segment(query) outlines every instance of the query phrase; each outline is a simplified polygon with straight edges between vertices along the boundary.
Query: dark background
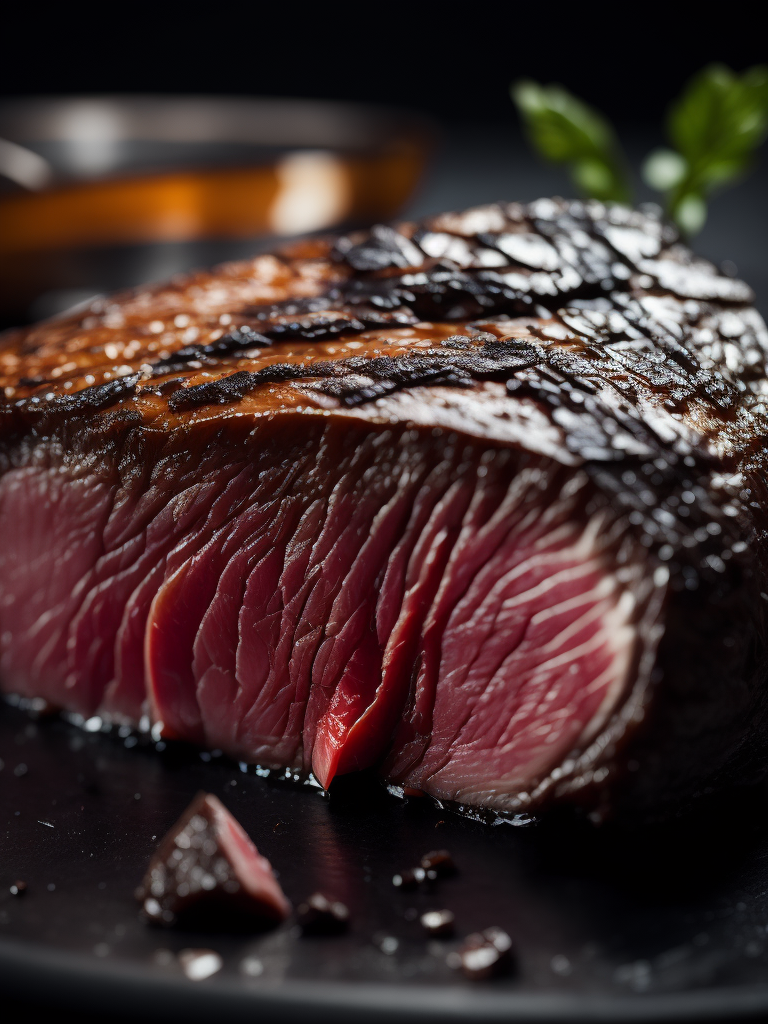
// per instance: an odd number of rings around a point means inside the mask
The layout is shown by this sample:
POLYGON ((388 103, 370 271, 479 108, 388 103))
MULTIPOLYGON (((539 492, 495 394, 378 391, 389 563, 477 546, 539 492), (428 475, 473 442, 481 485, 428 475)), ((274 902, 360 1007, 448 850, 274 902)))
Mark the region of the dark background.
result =
MULTIPOLYGON (((319 5, 272 3, 149 4, 41 7, 17 1, 4 15, 4 42, 0 71, 0 94, 199 93, 310 97, 393 105, 425 112, 439 123, 441 141, 421 189, 404 212, 409 217, 503 198, 529 200, 541 195, 574 193, 565 172, 538 162, 524 141, 509 96, 509 83, 521 77, 563 84, 611 117, 636 169, 647 151, 663 143, 664 110, 694 72, 716 59, 739 71, 768 59, 765 35, 755 24, 752 5, 503 3, 386 3, 319 5)), ((756 290, 760 309, 768 313, 768 162, 764 155, 745 182, 716 199, 695 248, 717 262, 729 259, 756 290)), ((637 199, 657 198, 637 182, 637 199)), ((219 247, 213 261, 230 256, 219 247)), ((242 255, 242 246, 232 248, 232 257, 242 255)))
POLYGON ((232 93, 319 97, 404 105, 424 110, 449 121, 510 122, 509 81, 522 76, 563 83, 625 125, 657 123, 667 103, 692 73, 711 60, 720 60, 739 70, 766 59, 765 35, 755 25, 746 5, 495 3, 373 3, 308 5, 292 3, 120 4, 95 7, 64 4, 44 7, 17 1, 3 17, 5 42, 0 70, 0 90, 6 94, 122 91, 232 93))

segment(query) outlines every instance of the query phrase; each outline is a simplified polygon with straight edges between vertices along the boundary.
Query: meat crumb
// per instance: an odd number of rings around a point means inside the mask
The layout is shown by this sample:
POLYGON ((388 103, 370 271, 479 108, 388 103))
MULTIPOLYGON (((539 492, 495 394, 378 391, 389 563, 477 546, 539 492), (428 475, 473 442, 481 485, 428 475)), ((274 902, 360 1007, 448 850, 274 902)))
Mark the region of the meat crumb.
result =
POLYGON ((269 862, 261 856, 242 828, 216 797, 201 792, 161 842, 151 861, 143 881, 136 893, 146 919, 156 924, 173 925, 183 917, 199 919, 214 927, 245 920, 263 923, 277 923, 289 915, 290 906, 281 889, 269 862))
POLYGON ((426 873, 422 867, 404 870, 399 873, 394 875, 392 881, 394 886, 405 891, 411 891, 417 888, 426 878, 426 873))
POLYGON ((450 853, 446 850, 438 850, 425 854, 421 859, 420 866, 426 873, 427 879, 432 879, 448 877, 456 873, 456 866, 450 853))
POLYGON ((349 922, 349 911, 344 903, 330 900, 321 893, 316 893, 311 896, 297 908, 297 919, 304 935, 318 935, 339 934, 347 929, 349 922))
POLYGON ((420 921, 423 928, 430 936, 437 937, 447 937, 453 934, 454 930, 455 918, 453 913, 448 909, 429 911, 421 915, 420 921))
POLYGON ((510 936, 499 927, 493 926, 480 933, 474 933, 467 937, 461 949, 457 952, 449 954, 448 960, 449 966, 460 969, 469 980, 478 981, 506 974, 511 970, 513 944, 510 936))

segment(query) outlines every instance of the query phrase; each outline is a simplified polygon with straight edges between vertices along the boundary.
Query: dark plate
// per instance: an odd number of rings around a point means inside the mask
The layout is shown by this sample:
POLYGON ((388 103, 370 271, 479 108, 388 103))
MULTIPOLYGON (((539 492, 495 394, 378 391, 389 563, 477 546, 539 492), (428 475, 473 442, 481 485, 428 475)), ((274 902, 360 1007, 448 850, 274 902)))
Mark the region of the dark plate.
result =
POLYGON ((695 1019, 743 1016, 768 1011, 768 841, 762 792, 676 826, 622 834, 572 821, 551 821, 520 827, 467 820, 424 800, 398 801, 371 779, 343 780, 329 798, 310 786, 242 773, 233 763, 181 747, 159 753, 147 742, 78 728, 59 719, 35 721, 22 711, 2 706, 0 713, 2 839, 0 843, 0 982, 5 996, 77 1006, 78 1010, 169 1017, 291 1021, 312 1012, 315 1019, 496 1020, 695 1019), (301 938, 291 922, 263 934, 217 934, 159 930, 141 923, 132 892, 160 838, 200 788, 220 795, 274 865, 293 903, 319 889, 349 904, 353 925, 345 937, 301 938), (459 942, 430 940, 422 935, 416 913, 445 906, 455 912, 459 936, 496 923, 513 935, 518 948, 518 969, 512 977, 479 984, 465 981, 446 964, 446 955, 459 942), (450 849, 461 871, 422 893, 403 893, 392 887, 391 876, 437 846, 450 849), (174 955, 185 947, 213 949, 224 959, 222 971, 199 984, 186 979, 174 955), (11 895, 10 886, 18 878, 29 886, 24 896, 11 895))

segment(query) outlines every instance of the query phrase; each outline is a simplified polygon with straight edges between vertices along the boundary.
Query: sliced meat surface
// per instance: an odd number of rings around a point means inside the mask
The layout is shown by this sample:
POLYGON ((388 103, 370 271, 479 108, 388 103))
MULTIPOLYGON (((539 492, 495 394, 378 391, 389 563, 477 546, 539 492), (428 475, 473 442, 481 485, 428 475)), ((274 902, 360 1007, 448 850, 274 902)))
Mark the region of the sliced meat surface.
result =
MULTIPOLYGON (((620 583, 615 570, 619 547, 632 547, 614 513, 599 497, 586 475, 574 475, 549 459, 404 428, 344 429, 320 420, 294 438, 266 423, 215 462, 210 478, 188 487, 188 468, 178 463, 175 483, 167 473, 142 494, 147 514, 137 515, 121 487, 102 487, 98 521, 85 520, 91 546, 79 546, 77 536, 54 540, 91 557, 89 562, 61 565, 54 579, 62 597, 54 603, 48 591, 30 593, 56 609, 56 618, 40 616, 28 634, 9 644, 5 678, 38 679, 44 671, 50 688, 21 690, 59 700, 85 715, 142 715, 144 698, 165 735, 222 749, 239 759, 312 771, 326 787, 337 773, 372 767, 390 750, 386 771, 393 779, 443 798, 504 804, 531 778, 543 778, 567 755, 583 749, 631 688, 640 650, 654 635, 639 608, 653 588, 644 551, 620 583), (115 677, 125 639, 119 630, 135 607, 136 582, 144 594, 144 660, 129 679, 115 677), (130 509, 139 534, 118 534, 114 521, 130 509), (37 642, 41 628, 49 639, 48 651, 37 642), (148 501, 153 485, 163 496, 148 501)), ((45 519, 13 538, 17 566, 33 565, 50 524, 45 519)), ((76 478, 63 491, 82 509, 93 509, 76 478)), ((23 478, 4 477, 9 498, 30 492, 23 478)), ((29 525, 34 509, 5 507, 16 523, 29 525)))

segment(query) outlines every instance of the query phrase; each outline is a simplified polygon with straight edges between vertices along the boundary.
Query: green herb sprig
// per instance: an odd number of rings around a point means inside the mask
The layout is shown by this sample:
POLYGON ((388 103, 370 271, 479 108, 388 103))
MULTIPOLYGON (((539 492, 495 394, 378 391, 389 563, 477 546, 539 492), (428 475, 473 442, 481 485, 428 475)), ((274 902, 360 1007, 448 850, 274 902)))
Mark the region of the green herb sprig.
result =
POLYGON ((631 202, 632 194, 627 163, 612 127, 602 115, 558 85, 543 86, 529 80, 522 80, 512 85, 512 96, 523 118, 532 144, 543 157, 551 162, 567 165, 576 186, 585 194, 606 201, 631 202))
MULTIPOLYGON (((685 234, 694 235, 706 222, 708 201, 715 192, 736 182, 753 167, 755 153, 768 134, 768 66, 756 66, 739 75, 723 65, 714 63, 695 75, 669 109, 665 127, 670 146, 652 151, 644 161, 640 172, 647 185, 663 194, 667 212, 685 234)), ((533 148, 547 161, 566 165, 580 193, 604 201, 631 202, 633 191, 630 167, 611 125, 604 116, 559 85, 544 86, 526 79, 512 85, 511 93, 533 148)))

